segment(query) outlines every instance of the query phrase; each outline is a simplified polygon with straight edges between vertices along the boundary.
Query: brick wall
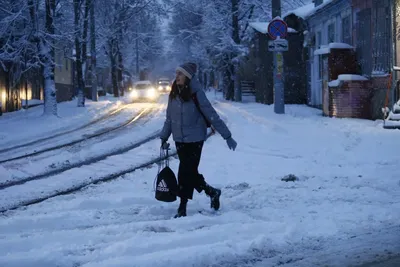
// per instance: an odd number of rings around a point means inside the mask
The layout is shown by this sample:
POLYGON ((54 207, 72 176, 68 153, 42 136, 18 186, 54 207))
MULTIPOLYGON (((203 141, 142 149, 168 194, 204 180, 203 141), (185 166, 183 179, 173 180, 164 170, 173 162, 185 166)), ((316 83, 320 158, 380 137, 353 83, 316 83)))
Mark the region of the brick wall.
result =
POLYGON ((358 118, 371 119, 371 101, 372 83, 369 81, 343 81, 340 87, 329 87, 329 103, 330 101, 329 108, 330 116, 334 117, 343 118, 358 118))
POLYGON ((388 85, 389 79, 389 75, 385 76, 375 76, 371 78, 372 84, 373 89, 386 89, 388 85))

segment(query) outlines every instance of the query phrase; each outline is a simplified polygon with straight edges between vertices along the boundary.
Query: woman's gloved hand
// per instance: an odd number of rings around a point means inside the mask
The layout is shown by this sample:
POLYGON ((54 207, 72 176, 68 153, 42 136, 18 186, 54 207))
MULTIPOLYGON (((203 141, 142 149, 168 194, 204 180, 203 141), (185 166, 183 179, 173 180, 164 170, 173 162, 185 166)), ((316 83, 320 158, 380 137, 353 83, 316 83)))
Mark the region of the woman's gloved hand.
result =
POLYGON ((235 151, 235 150, 237 146, 237 142, 231 137, 227 138, 229 139, 226 139, 227 144, 229 148, 230 149, 234 151, 235 151))
POLYGON ((170 145, 166 140, 161 139, 161 148, 165 150, 169 149, 170 145))

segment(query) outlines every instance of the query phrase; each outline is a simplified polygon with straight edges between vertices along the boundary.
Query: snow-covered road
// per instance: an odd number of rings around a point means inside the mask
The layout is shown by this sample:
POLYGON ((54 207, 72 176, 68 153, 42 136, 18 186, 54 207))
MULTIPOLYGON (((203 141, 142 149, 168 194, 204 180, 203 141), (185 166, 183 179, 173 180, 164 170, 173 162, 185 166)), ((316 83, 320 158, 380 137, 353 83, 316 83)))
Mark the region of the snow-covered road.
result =
MULTIPOLYGON (((321 117, 318 110, 302 106, 287 106, 285 115, 274 115, 272 106, 221 102, 215 107, 227 120, 234 137, 238 142, 237 152, 229 151, 224 140, 218 134, 205 143, 200 169, 209 183, 223 189, 221 211, 215 212, 209 211, 209 199, 203 194, 196 194, 188 206, 188 217, 172 219, 178 203, 161 203, 154 200, 153 181, 157 172, 157 166, 126 175, 114 181, 91 186, 77 193, 53 198, 39 204, 4 214, 0 221, 0 266, 9 267, 23 266, 60 267, 82 266, 86 267, 207 266, 297 266, 350 266, 400 253, 400 184, 398 174, 400 155, 397 150, 400 144, 397 131, 384 130, 379 122, 321 117), (293 173, 300 179, 294 182, 283 182, 281 177, 293 173)), ((159 143, 155 142, 143 149, 114 160, 115 164, 132 163, 151 155, 157 156, 159 143)), ((70 175, 70 182, 103 170, 87 168, 70 175)), ((176 171, 179 163, 172 159, 171 166, 176 171)), ((108 171, 115 167, 110 164, 108 171)))
MULTIPOLYGON (((162 117, 165 111, 166 104, 163 104, 164 98, 161 103, 153 104, 136 104, 129 108, 123 120, 130 119, 137 114, 138 110, 149 109, 151 112, 147 118, 143 118, 144 121, 138 120, 138 123, 111 133, 93 139, 89 139, 81 143, 61 149, 44 153, 37 156, 1 164, 0 184, 6 181, 22 180, 27 177, 36 175, 59 168, 75 164, 82 161, 97 157, 101 155, 115 151, 138 141, 143 137, 154 133, 159 130, 162 117)), ((63 141, 65 144, 76 139, 81 133, 74 135, 68 135, 68 139, 63 141)), ((100 128, 94 128, 101 131, 101 125, 100 128)))
POLYGON ((116 98, 108 97, 100 97, 99 102, 87 101, 84 108, 76 108, 76 101, 63 102, 58 104, 58 117, 43 117, 43 107, 39 106, 20 111, 3 114, 0 118, 0 150, 29 142, 51 136, 55 134, 81 128, 107 119, 110 114, 117 114, 121 111, 123 111, 126 104, 129 104, 128 99, 120 98, 116 98))

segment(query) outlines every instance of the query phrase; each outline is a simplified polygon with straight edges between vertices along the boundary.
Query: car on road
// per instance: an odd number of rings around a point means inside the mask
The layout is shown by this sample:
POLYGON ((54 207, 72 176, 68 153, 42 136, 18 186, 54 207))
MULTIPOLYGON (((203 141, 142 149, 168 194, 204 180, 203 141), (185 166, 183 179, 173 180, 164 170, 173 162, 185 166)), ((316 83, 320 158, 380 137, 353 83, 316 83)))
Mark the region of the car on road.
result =
POLYGON ((133 101, 139 101, 143 100, 152 102, 156 102, 159 98, 159 94, 151 82, 152 81, 146 80, 142 80, 144 81, 138 81, 134 83, 132 87, 128 89, 129 93, 129 98, 133 101))
POLYGON ((171 89, 171 83, 169 79, 167 78, 160 78, 157 82, 157 88, 159 92, 160 93, 164 94, 165 93, 169 93, 171 89))

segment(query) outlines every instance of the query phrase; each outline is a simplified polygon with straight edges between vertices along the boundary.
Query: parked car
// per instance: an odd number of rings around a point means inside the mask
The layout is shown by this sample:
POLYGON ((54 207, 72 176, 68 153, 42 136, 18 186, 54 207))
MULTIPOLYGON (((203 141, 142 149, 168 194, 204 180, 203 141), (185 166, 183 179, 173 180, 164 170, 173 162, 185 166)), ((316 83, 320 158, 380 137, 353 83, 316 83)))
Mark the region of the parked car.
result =
POLYGON ((169 79, 167 78, 160 78, 157 83, 157 88, 160 93, 169 93, 171 89, 171 83, 169 79))
POLYGON ((152 84, 149 80, 142 80, 144 81, 139 81, 134 83, 132 87, 128 89, 129 93, 129 96, 132 101, 137 101, 144 100, 154 102, 158 100, 159 94, 152 84))

